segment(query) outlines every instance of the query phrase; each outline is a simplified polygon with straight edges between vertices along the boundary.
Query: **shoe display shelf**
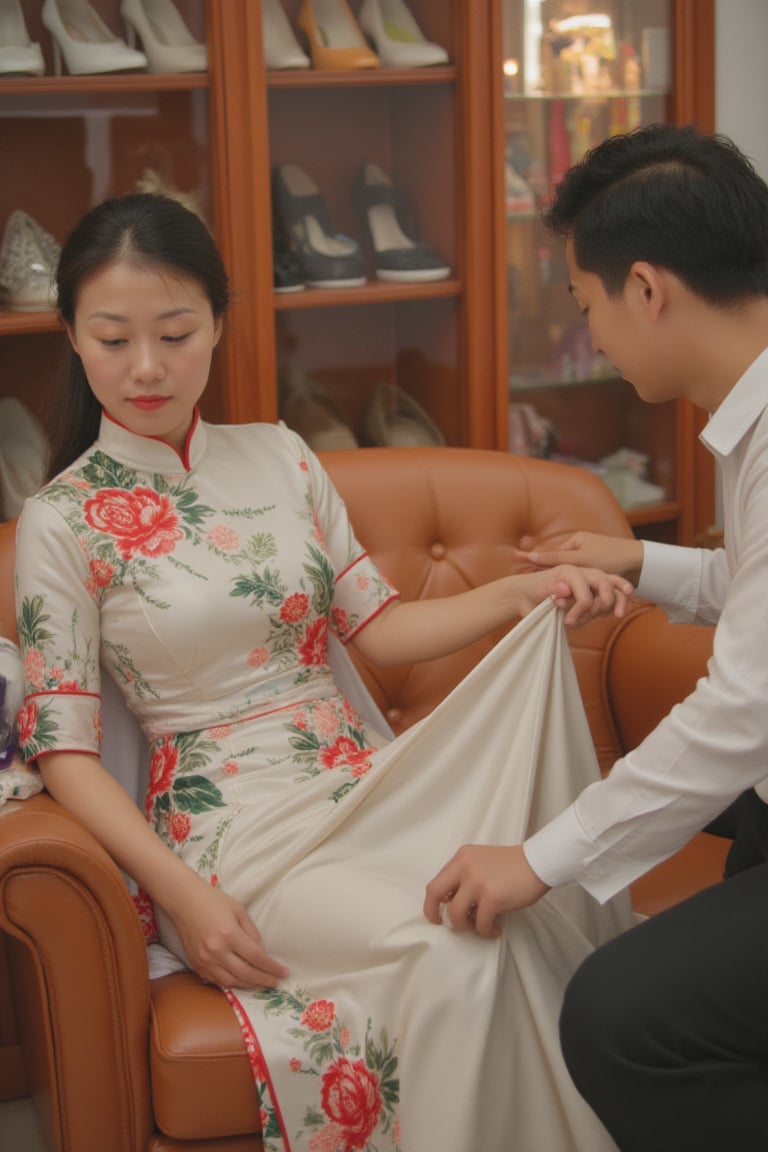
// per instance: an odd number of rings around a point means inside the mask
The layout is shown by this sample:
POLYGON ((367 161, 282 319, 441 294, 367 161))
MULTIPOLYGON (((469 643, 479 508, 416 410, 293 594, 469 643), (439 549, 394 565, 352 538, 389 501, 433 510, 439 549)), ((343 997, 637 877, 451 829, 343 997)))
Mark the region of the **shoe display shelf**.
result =
MULTIPOLYGON (((351 240, 362 254, 362 271, 350 262, 352 284, 313 286, 309 275, 304 290, 275 292, 273 330, 278 387, 298 370, 326 392, 361 444, 370 444, 371 409, 385 383, 425 411, 424 443, 433 443, 432 421, 446 443, 503 448, 506 431, 498 420, 505 368, 499 352, 500 318, 495 306, 497 255, 492 223, 495 212, 493 105, 495 82, 491 67, 499 9, 495 0, 410 0, 407 9, 437 62, 410 67, 384 51, 374 65, 334 66, 334 57, 315 53, 305 29, 334 5, 303 0, 281 0, 281 9, 298 44, 312 61, 309 67, 268 68, 266 75, 269 165, 273 184, 272 223, 277 233, 290 233, 291 204, 284 204, 286 176, 318 194, 329 233, 351 240), (384 269, 381 246, 370 226, 377 213, 388 214, 390 225, 404 221, 400 208, 408 215, 413 274, 384 269)), ((350 0, 346 15, 371 25, 377 5, 350 0)), ((374 52, 383 46, 371 35, 365 41, 374 52)))
POLYGON ((643 402, 603 356, 594 353, 587 325, 571 297, 563 243, 546 232, 540 217, 564 171, 607 136, 653 122, 696 123, 710 131, 714 121, 714 16, 712 0, 601 0, 579 7, 562 0, 502 0, 502 34, 497 65, 503 77, 504 244, 507 266, 507 337, 511 442, 525 437, 524 415, 547 426, 546 452, 597 471, 614 491, 639 536, 674 543, 689 543, 712 523, 714 516, 714 481, 710 459, 696 438, 706 417, 681 400, 653 406, 643 402))
MULTIPOLYGON (((286 369, 302 370, 330 391, 358 430, 375 391, 385 382, 420 404, 448 443, 504 447, 503 404, 504 370, 496 296, 494 145, 492 56, 498 29, 499 0, 415 0, 406 7, 430 41, 444 50, 447 62, 415 67, 330 68, 267 69, 264 60, 268 13, 260 0, 173 0, 193 36, 207 45, 207 71, 191 73, 134 72, 74 75, 55 75, 52 35, 42 18, 43 0, 20 0, 29 40, 41 46, 45 72, 38 76, 0 75, 0 142, 8 159, 0 193, 0 228, 15 209, 23 209, 60 242, 84 210, 104 196, 129 191, 149 168, 168 184, 195 195, 218 240, 231 275, 234 302, 203 406, 207 417, 238 422, 279 418, 278 382, 286 369), (275 293, 273 279, 272 172, 279 163, 299 164, 315 179, 338 230, 358 240, 366 263, 364 286, 275 293), (391 178, 413 215, 417 240, 429 245, 451 269, 440 281, 404 283, 380 280, 353 198, 356 177, 365 164, 376 164, 391 178)), ((40 412, 47 406, 64 340, 53 313, 0 312, 1 392, 21 396, 40 412)), ((91 6, 115 35, 125 36, 121 0, 92 0, 91 6)), ((280 0, 280 14, 296 35, 299 0, 280 0)), ((350 0, 349 11, 356 22, 363 4, 350 0)))
MULTIPOLYGON (((649 457, 648 482, 664 487, 664 499, 630 514, 643 532, 682 541, 710 527, 713 479, 695 441, 700 419, 683 405, 650 410, 597 359, 582 373, 578 341, 560 376, 546 377, 554 345, 574 319, 561 256, 540 228, 538 202, 525 203, 526 189, 507 177, 512 145, 527 132, 548 182, 564 158, 561 112, 571 159, 586 140, 586 113, 590 112, 590 142, 612 126, 611 114, 639 99, 646 112, 712 125, 714 0, 599 0, 578 9, 625 15, 640 7, 648 13, 639 29, 668 26, 671 79, 667 96, 626 89, 590 94, 580 118, 574 96, 554 88, 530 93, 501 71, 505 60, 521 54, 525 19, 537 14, 545 24, 566 0, 396 0, 437 55, 430 64, 405 65, 388 48, 371 67, 318 66, 305 30, 342 0, 151 0, 174 5, 194 41, 205 46, 206 71, 162 72, 156 56, 146 70, 76 75, 56 75, 52 32, 43 20, 44 0, 17 0, 30 43, 40 45, 42 75, 0 74, 0 142, 5 158, 0 193, 0 228, 20 209, 60 242, 83 212, 104 195, 125 193, 147 178, 192 197, 213 229, 230 273, 233 303, 202 408, 209 419, 238 422, 279 418, 281 381, 303 381, 321 410, 340 414, 360 444, 373 426, 398 425, 398 419, 371 419, 382 396, 397 397, 446 443, 505 450, 510 442, 510 401, 531 406, 562 435, 561 452, 591 461, 624 446, 649 457), (296 283, 295 252, 274 256, 284 239, 273 195, 275 170, 299 168, 318 191, 334 237, 360 250, 363 283, 323 288, 296 283), (435 278, 382 279, 371 216, 360 210, 361 172, 378 217, 403 225, 409 242, 430 250, 439 268, 435 278), (275 291, 276 264, 294 291, 275 291), (297 57, 285 67, 285 38, 297 57)), ((43 416, 54 391, 65 339, 53 312, 0 311, 0 397, 13 394, 43 416)), ((347 0, 343 7, 374 59, 377 38, 360 30, 405 21, 381 0, 347 0)), ((90 0, 92 9, 116 36, 127 36, 123 5, 139 20, 137 0, 90 0)))
MULTIPOLYGON (((43 0, 21 0, 19 8, 30 42, 39 45, 44 69, 40 75, 0 73, 0 142, 5 158, 0 194, 0 235, 14 212, 21 209, 60 243, 85 210, 104 197, 142 188, 180 193, 203 215, 214 231, 229 269, 235 301, 203 403, 212 419, 254 419, 274 407, 274 384, 258 388, 267 375, 260 370, 253 315, 257 309, 253 200, 252 147, 256 101, 264 96, 252 73, 260 70, 261 34, 259 4, 241 0, 149 0, 145 10, 173 17, 173 30, 184 39, 183 52, 155 54, 141 70, 70 74, 64 57, 63 74, 57 76, 53 35, 43 20, 43 0), (195 67, 194 71, 152 71, 161 67, 195 67)), ((0 299, 0 396, 14 395, 43 417, 56 386, 66 341, 54 311, 13 311, 0 299)), ((115 38, 130 38, 123 14, 141 18, 141 5, 123 0, 93 0, 88 6, 115 38)), ((137 52, 142 48, 141 35, 135 38, 137 52)))

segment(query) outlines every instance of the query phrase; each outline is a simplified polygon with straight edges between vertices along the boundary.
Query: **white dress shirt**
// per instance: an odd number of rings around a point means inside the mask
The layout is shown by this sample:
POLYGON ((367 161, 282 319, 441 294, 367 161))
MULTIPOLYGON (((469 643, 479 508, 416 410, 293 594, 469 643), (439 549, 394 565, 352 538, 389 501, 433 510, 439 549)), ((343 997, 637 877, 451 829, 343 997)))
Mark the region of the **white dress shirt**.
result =
POLYGON ((700 437, 718 461, 723 482, 724 548, 712 551, 646 542, 638 595, 659 604, 675 622, 716 623, 713 657, 693 692, 670 712, 635 750, 617 761, 605 779, 588 787, 568 809, 524 843, 528 862, 543 881, 554 887, 574 880, 603 902, 683 845, 750 785, 768 799, 768 348, 750 366, 708 422, 700 437))

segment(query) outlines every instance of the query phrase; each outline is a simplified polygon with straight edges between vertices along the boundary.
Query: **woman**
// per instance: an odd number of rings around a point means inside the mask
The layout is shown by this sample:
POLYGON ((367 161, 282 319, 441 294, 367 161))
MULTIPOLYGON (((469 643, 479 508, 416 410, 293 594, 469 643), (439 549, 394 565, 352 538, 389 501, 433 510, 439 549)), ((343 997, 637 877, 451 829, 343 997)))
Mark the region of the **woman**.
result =
POLYGON ((574 1148, 595 1152, 612 1145, 569 1085, 558 1052, 556 1021, 563 986, 582 956, 630 922, 625 903, 604 910, 578 894, 554 899, 502 926, 497 941, 433 927, 422 914, 424 884, 462 839, 516 842, 521 831, 565 804, 595 772, 578 693, 550 600, 571 624, 600 612, 624 613, 631 584, 595 570, 565 566, 542 573, 512 576, 445 600, 405 604, 356 542, 342 503, 314 455, 283 425, 209 426, 197 413, 228 302, 227 278, 213 240, 196 216, 164 196, 132 195, 96 206, 64 244, 58 272, 58 303, 72 347, 69 393, 50 482, 23 508, 18 539, 18 611, 29 693, 20 717, 25 755, 38 758, 46 787, 83 821, 154 902, 161 939, 202 977, 225 988, 244 1032, 258 1087, 267 1149, 474 1150, 574 1148), (510 688, 510 643, 503 642, 444 708, 389 744, 358 714, 334 684, 327 660, 328 629, 379 665, 436 658, 542 606, 530 616, 531 680, 552 719, 545 737, 568 739, 550 759, 549 779, 533 780, 532 740, 514 743, 524 725, 503 706, 510 688), (144 818, 99 763, 99 662, 119 684, 151 745, 152 761, 144 818), (499 698, 497 740, 489 741, 482 701, 499 698))

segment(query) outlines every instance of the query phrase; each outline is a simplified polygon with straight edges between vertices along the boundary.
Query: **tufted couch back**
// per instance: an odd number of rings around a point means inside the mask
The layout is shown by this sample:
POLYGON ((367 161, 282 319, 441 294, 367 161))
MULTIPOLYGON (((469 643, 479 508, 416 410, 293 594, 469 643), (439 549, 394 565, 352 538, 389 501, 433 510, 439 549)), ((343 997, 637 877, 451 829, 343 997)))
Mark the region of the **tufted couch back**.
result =
MULTIPOLYGON (((324 453, 322 459, 346 503, 360 541, 407 600, 451 595, 521 569, 514 553, 524 535, 543 543, 562 539, 580 528, 615 535, 632 535, 626 515, 601 480, 588 472, 547 461, 471 449, 449 448, 376 448, 324 453)), ((370 691, 396 733, 429 712, 490 649, 500 636, 498 632, 449 657, 419 665, 383 670, 357 663, 370 691)), ((601 769, 608 770, 620 750, 605 696, 605 651, 617 624, 613 619, 599 620, 568 634, 601 769)))

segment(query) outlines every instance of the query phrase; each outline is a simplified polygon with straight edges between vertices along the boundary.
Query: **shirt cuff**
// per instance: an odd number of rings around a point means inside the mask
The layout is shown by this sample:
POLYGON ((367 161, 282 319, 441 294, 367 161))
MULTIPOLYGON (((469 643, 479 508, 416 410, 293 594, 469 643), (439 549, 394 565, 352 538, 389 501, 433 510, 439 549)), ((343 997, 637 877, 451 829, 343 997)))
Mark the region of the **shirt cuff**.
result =
POLYGON ((663 607, 670 619, 690 623, 696 615, 701 579, 701 562, 697 550, 651 541, 644 541, 642 567, 637 589, 638 597, 663 607))
POLYGON ((539 878, 550 887, 556 887, 578 879, 583 871, 583 861, 594 853, 594 846, 586 834, 572 805, 523 843, 523 850, 530 866, 539 878))

